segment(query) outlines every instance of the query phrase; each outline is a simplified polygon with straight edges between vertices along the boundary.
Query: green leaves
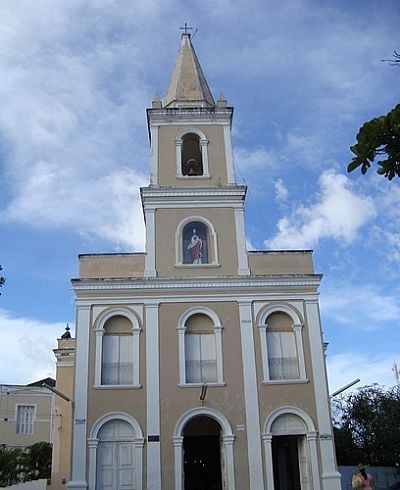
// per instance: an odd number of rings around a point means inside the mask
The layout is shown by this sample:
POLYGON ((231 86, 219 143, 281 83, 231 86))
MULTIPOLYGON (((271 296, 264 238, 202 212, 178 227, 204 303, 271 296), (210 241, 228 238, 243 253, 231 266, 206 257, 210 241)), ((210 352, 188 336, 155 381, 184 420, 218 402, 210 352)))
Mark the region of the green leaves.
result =
POLYGON ((335 428, 336 450, 339 464, 356 464, 356 460, 382 466, 396 466, 400 464, 400 387, 396 386, 386 390, 376 385, 363 387, 355 392, 336 398, 332 400, 332 408, 336 413, 335 428))
POLYGON ((45 478, 50 478, 51 474, 51 465, 52 449, 50 443, 42 441, 34 444, 24 449, 20 448, 9 448, 4 445, 0 445, 0 487, 10 486, 17 483, 45 478))
POLYGON ((365 123, 360 129, 356 137, 357 143, 349 148, 355 156, 346 169, 351 172, 360 167, 361 173, 365 174, 377 158, 384 157, 375 163, 379 166, 377 173, 391 180, 396 176, 400 178, 400 103, 395 108, 386 115, 375 118, 370 121, 365 123))

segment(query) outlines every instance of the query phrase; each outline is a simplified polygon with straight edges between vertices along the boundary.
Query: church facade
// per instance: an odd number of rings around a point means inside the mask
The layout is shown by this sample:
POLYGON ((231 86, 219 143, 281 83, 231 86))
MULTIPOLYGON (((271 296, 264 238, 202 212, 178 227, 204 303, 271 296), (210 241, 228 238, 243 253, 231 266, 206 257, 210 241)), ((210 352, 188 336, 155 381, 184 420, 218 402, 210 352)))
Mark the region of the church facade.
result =
POLYGON ((73 280, 77 309, 72 473, 68 488, 87 489, 192 489, 267 490, 289 489, 339 490, 341 478, 336 468, 318 298, 321 276, 314 272, 311 251, 246 252, 244 209, 246 188, 236 183, 232 154, 231 131, 233 110, 222 97, 215 103, 188 34, 184 32, 165 100, 154 100, 147 112, 151 147, 151 177, 149 186, 140 189, 146 228, 146 253, 81 255, 79 277, 73 280))

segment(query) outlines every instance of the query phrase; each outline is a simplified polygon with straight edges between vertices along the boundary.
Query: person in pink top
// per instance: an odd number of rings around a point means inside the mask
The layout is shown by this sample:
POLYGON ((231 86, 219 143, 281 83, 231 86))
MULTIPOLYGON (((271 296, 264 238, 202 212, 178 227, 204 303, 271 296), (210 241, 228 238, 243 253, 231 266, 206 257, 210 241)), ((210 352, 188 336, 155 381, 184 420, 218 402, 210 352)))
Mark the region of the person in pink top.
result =
POLYGON ((352 476, 352 487, 354 488, 366 490, 374 490, 375 487, 372 475, 366 472, 366 466, 360 462, 358 465, 358 472, 352 476))

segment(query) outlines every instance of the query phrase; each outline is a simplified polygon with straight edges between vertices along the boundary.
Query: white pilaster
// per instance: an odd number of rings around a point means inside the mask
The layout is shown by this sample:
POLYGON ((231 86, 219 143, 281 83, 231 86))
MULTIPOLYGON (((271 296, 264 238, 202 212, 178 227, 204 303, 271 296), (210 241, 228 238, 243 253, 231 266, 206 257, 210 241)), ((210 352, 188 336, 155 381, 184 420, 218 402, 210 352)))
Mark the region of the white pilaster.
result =
POLYGON ((68 488, 71 488, 83 490, 87 488, 86 475, 86 458, 87 436, 87 399, 88 377, 89 344, 90 326, 90 305, 77 306, 76 335, 75 372, 75 380, 74 397, 72 415, 73 419, 72 438, 72 465, 71 480, 68 484, 68 488))
POLYGON ((304 349, 303 344, 302 333, 303 325, 301 324, 294 324, 293 326, 296 342, 298 356, 299 368, 300 379, 304 380, 306 379, 306 375, 304 355, 304 349))
POLYGON ((244 388, 248 450, 248 462, 250 477, 250 490, 260 490, 264 489, 262 462, 259 412, 257 383, 255 357, 252 319, 251 302, 239 302, 240 328, 241 336, 244 388))
POLYGON ((204 139, 200 139, 200 147, 202 156, 203 170, 203 177, 208 177, 210 176, 209 172, 208 157, 208 140, 204 139))
POLYGON ((306 437, 308 442, 310 455, 312 476, 313 484, 312 486, 313 490, 320 490, 321 487, 320 482, 320 475, 318 458, 317 447, 317 432, 309 432, 306 437))
POLYGON ((183 140, 178 138, 175 142, 176 154, 176 175, 181 177, 182 173, 182 150, 183 140))
POLYGON ((225 469, 226 473, 227 485, 229 490, 235 490, 235 484, 234 463, 234 459, 233 446, 235 437, 232 433, 228 435, 222 435, 222 441, 223 449, 225 452, 225 456, 227 464, 225 469))
POLYGON ((104 332, 103 328, 96 328, 96 344, 95 367, 95 386, 101 386, 102 364, 102 345, 104 332))
POLYGON ((263 434, 262 438, 263 438, 264 451, 265 457, 265 465, 266 463, 265 472, 266 490, 274 490, 273 468, 272 445, 272 434, 263 434))
POLYGON ((150 184, 158 184, 158 159, 159 147, 158 142, 159 126, 150 125, 151 137, 151 144, 150 167, 150 184))
POLYGON ((158 436, 158 441, 147 441, 147 489, 156 490, 161 490, 161 465, 160 442, 160 402, 159 379, 159 338, 158 303, 153 303, 145 305, 146 311, 146 371, 147 419, 147 436, 158 436))
POLYGON ((97 458, 98 443, 98 439, 88 439, 89 459, 90 462, 88 478, 89 482, 89 490, 95 490, 96 480, 97 458))
POLYGON ((238 262, 238 276, 246 275, 250 275, 250 272, 248 264, 248 258, 246 248, 245 232, 244 217, 244 212, 243 207, 239 208, 234 208, 234 212, 236 233, 237 250, 238 262))
POLYGON ((136 487, 138 490, 142 490, 143 486, 143 456, 144 438, 138 436, 135 440, 135 465, 136 483, 136 487))
POLYGON ((318 301, 316 300, 307 300, 305 305, 308 324, 311 354, 313 365, 314 389, 316 402, 318 425, 320 438, 321 472, 322 486, 323 490, 336 490, 340 489, 340 474, 337 470, 333 441, 331 418, 325 361, 323 349, 322 334, 319 312, 318 301))
POLYGON ((225 153, 226 157, 227 175, 227 180, 228 184, 235 184, 236 182, 233 161, 232 147, 231 134, 231 130, 230 125, 227 124, 223 126, 224 130, 225 153))
POLYGON ((173 439, 174 450, 175 472, 175 490, 182 490, 183 486, 183 474, 184 476, 183 469, 183 436, 174 436, 173 439))
POLYGON ((261 351, 262 355, 263 377, 263 381, 266 382, 270 380, 269 367, 268 356, 267 345, 266 332, 267 328, 267 324, 262 324, 258 326, 260 339, 261 351))
POLYGON ((145 209, 146 231, 146 246, 145 267, 145 271, 144 273, 145 277, 156 277, 155 258, 155 248, 156 244, 155 239, 155 209, 145 209))

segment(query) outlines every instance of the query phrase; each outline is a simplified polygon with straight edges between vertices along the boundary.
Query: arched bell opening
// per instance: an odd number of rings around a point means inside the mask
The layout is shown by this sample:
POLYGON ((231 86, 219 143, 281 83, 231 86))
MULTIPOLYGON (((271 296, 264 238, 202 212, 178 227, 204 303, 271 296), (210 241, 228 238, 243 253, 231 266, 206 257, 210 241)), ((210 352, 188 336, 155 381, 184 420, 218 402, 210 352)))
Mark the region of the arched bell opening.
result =
POLYGON ((188 133, 183 136, 182 141, 182 150, 181 163, 182 165, 181 172, 183 176, 199 176, 203 175, 203 161, 200 142, 200 136, 194 133, 188 133))

